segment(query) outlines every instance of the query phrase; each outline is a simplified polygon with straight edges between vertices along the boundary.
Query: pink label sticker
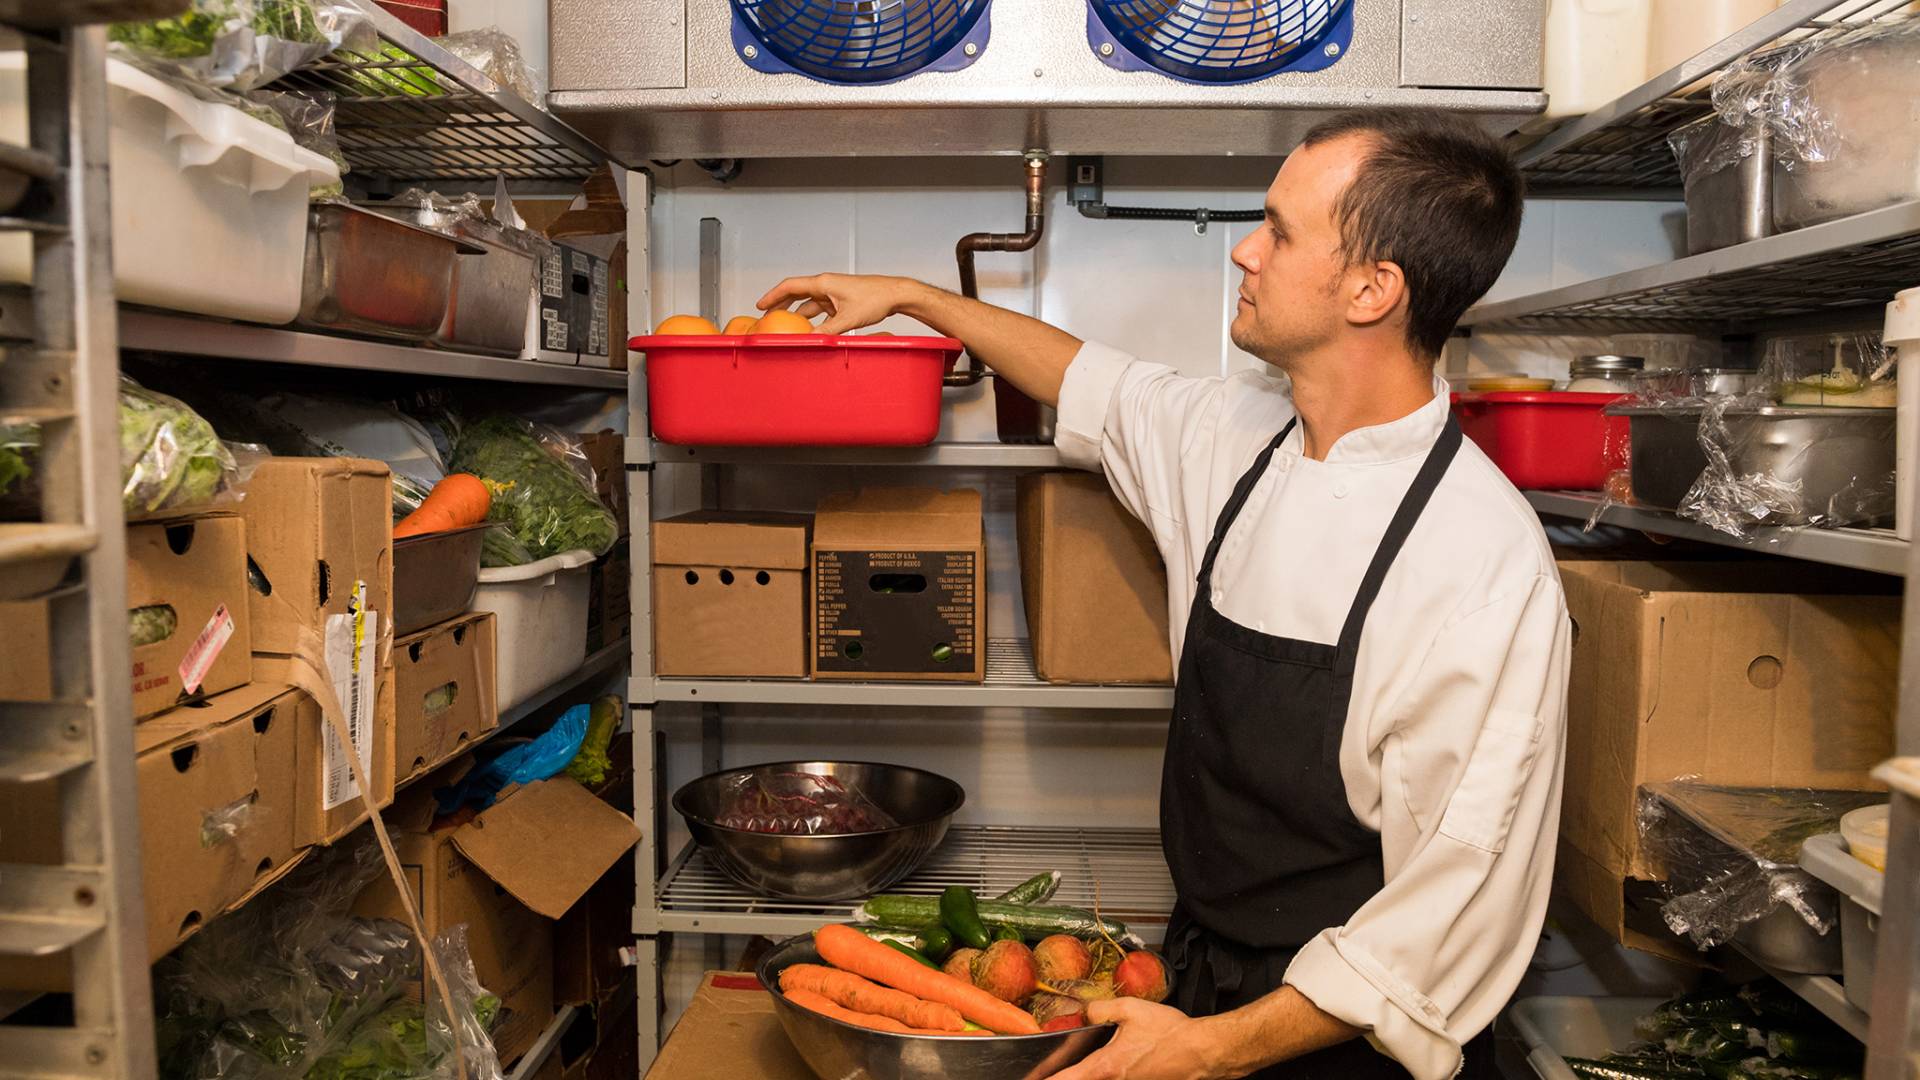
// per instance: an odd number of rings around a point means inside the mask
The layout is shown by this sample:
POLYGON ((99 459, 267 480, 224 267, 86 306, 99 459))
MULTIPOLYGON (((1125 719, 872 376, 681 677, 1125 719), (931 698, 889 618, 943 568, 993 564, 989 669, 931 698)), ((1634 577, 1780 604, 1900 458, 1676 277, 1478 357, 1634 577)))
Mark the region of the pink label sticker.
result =
POLYGON ((184 691, 188 693, 197 692, 204 678, 234 633, 234 623, 225 605, 220 605, 184 655, 178 671, 184 691))

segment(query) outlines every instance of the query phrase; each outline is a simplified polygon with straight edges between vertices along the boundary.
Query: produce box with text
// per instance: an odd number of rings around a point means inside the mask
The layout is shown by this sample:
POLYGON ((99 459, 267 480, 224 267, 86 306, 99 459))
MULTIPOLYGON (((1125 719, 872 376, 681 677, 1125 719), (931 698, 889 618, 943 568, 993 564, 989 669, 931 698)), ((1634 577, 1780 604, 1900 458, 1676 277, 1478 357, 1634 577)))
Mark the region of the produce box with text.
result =
POLYGON ((966 489, 944 492, 923 488, 885 488, 825 496, 816 511, 812 549, 812 675, 822 679, 982 681, 985 669, 985 546, 980 493, 966 489))

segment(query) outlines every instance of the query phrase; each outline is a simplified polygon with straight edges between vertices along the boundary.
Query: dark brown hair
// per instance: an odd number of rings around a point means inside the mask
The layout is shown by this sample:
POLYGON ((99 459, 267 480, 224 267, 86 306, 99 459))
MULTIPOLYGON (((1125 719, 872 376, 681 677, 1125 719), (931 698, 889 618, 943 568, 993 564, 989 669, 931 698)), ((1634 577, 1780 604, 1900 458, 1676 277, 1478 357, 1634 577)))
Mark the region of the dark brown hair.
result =
POLYGON ((1492 286, 1512 253, 1523 213, 1524 180, 1503 144, 1467 118, 1428 109, 1394 107, 1342 113, 1314 126, 1301 142, 1308 147, 1353 134, 1371 143, 1356 175, 1334 209, 1349 263, 1392 261, 1403 269, 1409 292, 1408 345, 1424 356, 1437 358, 1461 315, 1492 286))

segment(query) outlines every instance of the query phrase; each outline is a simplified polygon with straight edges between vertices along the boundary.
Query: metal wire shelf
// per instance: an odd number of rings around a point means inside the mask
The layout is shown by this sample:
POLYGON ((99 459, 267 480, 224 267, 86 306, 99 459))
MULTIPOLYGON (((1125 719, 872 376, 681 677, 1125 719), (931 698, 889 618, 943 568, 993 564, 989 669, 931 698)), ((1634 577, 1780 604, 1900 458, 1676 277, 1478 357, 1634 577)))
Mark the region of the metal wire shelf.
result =
MULTIPOLYGON (((1175 895, 1156 830, 1079 827, 955 826, 927 863, 888 892, 932 895, 953 884, 965 885, 984 896, 992 896, 1041 871, 1060 870, 1063 879, 1053 902, 1092 910, 1097 901, 1101 914, 1123 922, 1151 943, 1162 940, 1175 895)), ((775 899, 751 893, 721 872, 696 845, 688 844, 661 877, 657 891, 659 931, 782 935, 808 932, 827 921, 845 920, 852 902, 821 903, 775 899)))
POLYGON ((1744 57, 1762 57, 1776 50, 1812 43, 1828 44, 1843 41, 1890 22, 1913 18, 1904 0, 1794 0, 1596 111, 1570 122, 1517 152, 1533 194, 1547 195, 1572 190, 1662 191, 1670 193, 1681 188, 1681 173, 1666 140, 1671 132, 1711 112, 1711 77, 1744 57))
POLYGON ((358 185, 490 181, 503 176, 511 183, 578 184, 610 156, 571 127, 513 92, 367 0, 349 0, 372 20, 380 36, 382 52, 372 55, 343 51, 277 81, 271 89, 327 92, 336 98, 335 129, 350 169, 349 182, 358 185))

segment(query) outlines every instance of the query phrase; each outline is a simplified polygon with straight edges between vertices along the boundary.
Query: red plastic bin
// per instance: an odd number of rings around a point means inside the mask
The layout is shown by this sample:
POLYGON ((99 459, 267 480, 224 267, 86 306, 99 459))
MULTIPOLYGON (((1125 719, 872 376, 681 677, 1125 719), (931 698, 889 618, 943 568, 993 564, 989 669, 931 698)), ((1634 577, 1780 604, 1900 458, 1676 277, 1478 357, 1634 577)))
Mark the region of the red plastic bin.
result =
POLYGON ((1498 392, 1453 395, 1453 407, 1464 434, 1473 440, 1518 488, 1542 490, 1601 490, 1610 472, 1626 466, 1628 418, 1604 416, 1602 409, 1626 395, 1620 393, 1550 392, 1498 392))
POLYGON ((653 436, 675 445, 916 446, 931 443, 940 431, 942 382, 961 354, 962 342, 948 337, 793 335, 642 335, 629 340, 629 349, 644 353, 653 436))

